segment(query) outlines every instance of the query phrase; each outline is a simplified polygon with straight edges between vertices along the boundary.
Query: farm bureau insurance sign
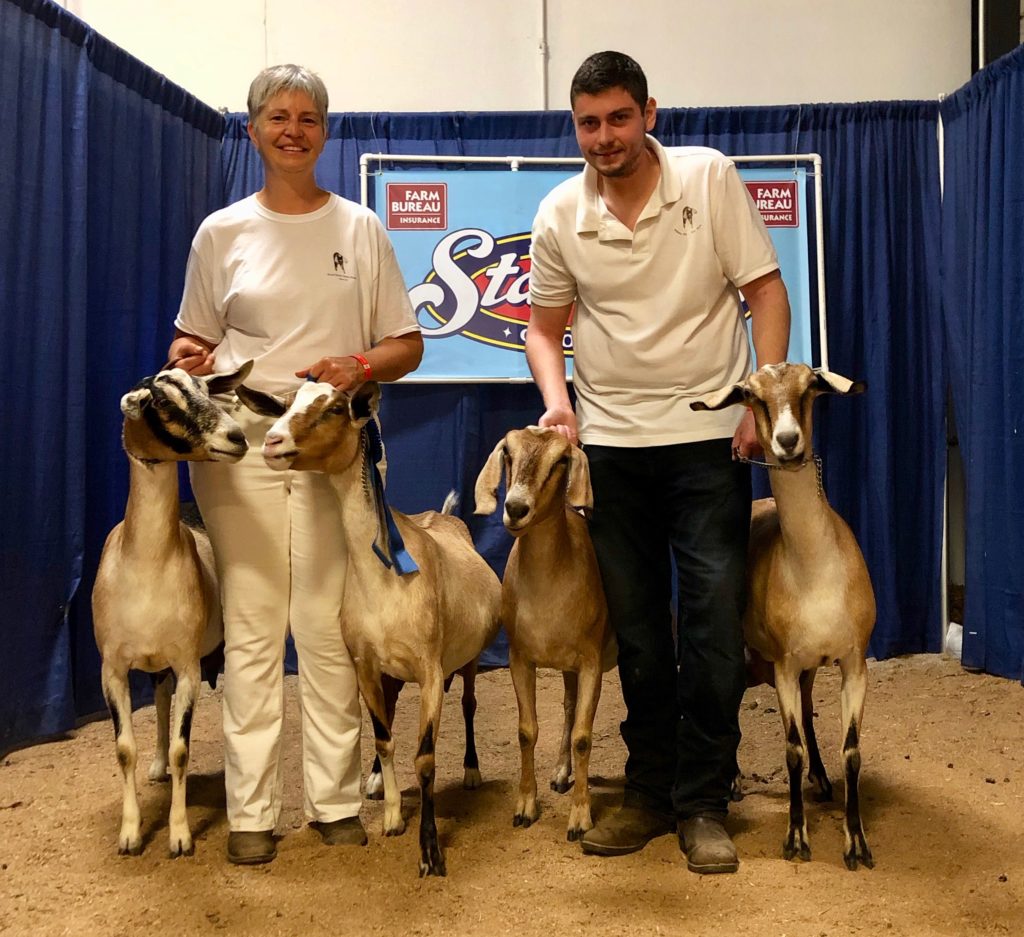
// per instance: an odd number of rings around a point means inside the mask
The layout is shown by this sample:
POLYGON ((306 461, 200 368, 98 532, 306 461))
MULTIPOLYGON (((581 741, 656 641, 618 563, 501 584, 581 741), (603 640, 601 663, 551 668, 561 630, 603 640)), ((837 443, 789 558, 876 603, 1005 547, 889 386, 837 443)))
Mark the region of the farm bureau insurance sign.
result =
MULTIPOLYGON (((463 381, 530 379, 524 348, 529 318, 530 229, 539 202, 555 185, 579 171, 450 170, 426 172, 405 169, 376 175, 375 210, 387 228, 427 343, 423 362, 412 379, 463 381)), ((768 226, 777 251, 794 313, 789 358, 811 363, 808 234, 799 209, 805 199, 805 170, 739 169, 768 226)), ((563 342, 569 376, 572 372, 572 333, 567 328, 563 342)))

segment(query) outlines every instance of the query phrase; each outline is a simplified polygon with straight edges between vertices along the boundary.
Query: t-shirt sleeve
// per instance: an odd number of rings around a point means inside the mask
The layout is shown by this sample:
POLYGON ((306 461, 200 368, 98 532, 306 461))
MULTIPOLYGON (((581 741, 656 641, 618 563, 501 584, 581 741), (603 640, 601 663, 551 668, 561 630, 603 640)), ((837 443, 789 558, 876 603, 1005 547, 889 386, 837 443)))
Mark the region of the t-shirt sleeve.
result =
POLYGON ((407 288, 392 245, 378 218, 371 215, 369 221, 378 259, 374 305, 371 316, 371 337, 374 345, 385 338, 398 336, 421 330, 411 305, 407 288))
POLYGON ((174 324, 181 331, 194 335, 214 345, 219 344, 225 333, 223 310, 219 308, 214 295, 212 265, 213 243, 208 233, 201 227, 193 241, 187 264, 182 300, 174 324))
POLYGON ((557 240, 556 233, 543 203, 533 222, 530 253, 531 261, 529 296, 530 304, 546 307, 559 307, 572 303, 577 297, 577 284, 575 278, 566 267, 557 240))
POLYGON ((726 277, 738 288, 779 267, 777 256, 769 234, 758 209, 742 181, 735 166, 730 160, 724 158, 717 162, 711 173, 711 204, 716 250, 726 277))

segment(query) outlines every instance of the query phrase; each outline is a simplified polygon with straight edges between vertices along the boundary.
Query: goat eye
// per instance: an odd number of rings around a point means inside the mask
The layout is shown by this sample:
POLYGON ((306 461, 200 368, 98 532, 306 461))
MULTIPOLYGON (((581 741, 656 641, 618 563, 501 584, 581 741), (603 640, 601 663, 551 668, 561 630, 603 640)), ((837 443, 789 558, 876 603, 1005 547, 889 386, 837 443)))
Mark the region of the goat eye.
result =
POLYGON ((165 398, 161 398, 153 401, 153 406, 159 410, 163 410, 167 409, 170 405, 170 401, 165 398))

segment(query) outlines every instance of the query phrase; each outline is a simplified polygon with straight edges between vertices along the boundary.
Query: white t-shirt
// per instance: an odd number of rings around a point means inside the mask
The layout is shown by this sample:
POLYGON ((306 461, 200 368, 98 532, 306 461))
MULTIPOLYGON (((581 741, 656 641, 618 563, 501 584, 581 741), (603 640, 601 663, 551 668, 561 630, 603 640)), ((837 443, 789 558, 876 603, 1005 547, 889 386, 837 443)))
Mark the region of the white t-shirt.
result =
POLYGON ((217 373, 230 371, 251 358, 256 363, 246 383, 253 388, 276 394, 286 393, 302 382, 294 375, 322 357, 361 353, 382 340, 419 330, 391 244, 378 218, 367 209, 333 194, 321 209, 300 215, 280 214, 261 206, 254 194, 208 216, 197 231, 188 262, 183 299, 174 325, 217 346, 214 365, 217 373))
POLYGON ((597 173, 590 167, 556 187, 541 203, 532 228, 530 303, 554 308, 576 301, 573 319, 574 377, 580 440, 587 444, 633 447, 663 445, 733 436, 743 408, 698 412, 690 410, 689 401, 744 378, 751 370, 751 357, 737 288, 779 267, 766 227, 731 161, 713 148, 691 147, 669 154, 650 136, 647 141, 661 163, 661 177, 632 232, 609 211, 597 190, 597 173))

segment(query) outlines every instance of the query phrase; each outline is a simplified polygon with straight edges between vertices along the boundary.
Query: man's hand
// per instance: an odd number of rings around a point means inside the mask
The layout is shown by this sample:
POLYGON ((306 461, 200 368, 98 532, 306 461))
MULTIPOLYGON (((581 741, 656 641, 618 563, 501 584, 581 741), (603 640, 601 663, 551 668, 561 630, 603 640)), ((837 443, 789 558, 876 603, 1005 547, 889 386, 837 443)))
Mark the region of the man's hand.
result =
POLYGON ((537 425, 554 429, 560 434, 564 436, 574 445, 578 445, 577 424, 575 413, 570 406, 558 406, 546 410, 539 420, 537 425))
POLYGON ((763 450, 757 438, 753 412, 747 409, 734 435, 732 444, 733 458, 752 458, 763 456, 763 450))

